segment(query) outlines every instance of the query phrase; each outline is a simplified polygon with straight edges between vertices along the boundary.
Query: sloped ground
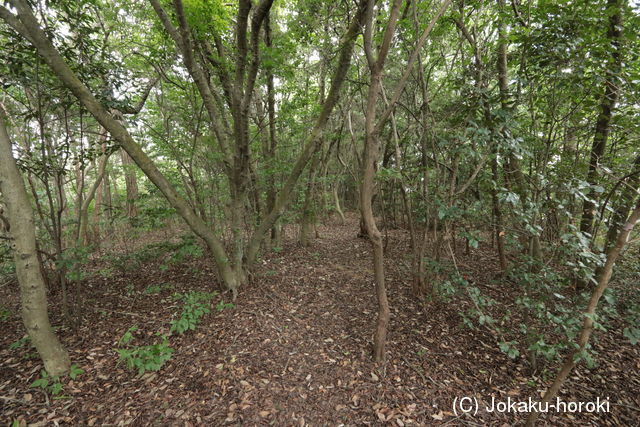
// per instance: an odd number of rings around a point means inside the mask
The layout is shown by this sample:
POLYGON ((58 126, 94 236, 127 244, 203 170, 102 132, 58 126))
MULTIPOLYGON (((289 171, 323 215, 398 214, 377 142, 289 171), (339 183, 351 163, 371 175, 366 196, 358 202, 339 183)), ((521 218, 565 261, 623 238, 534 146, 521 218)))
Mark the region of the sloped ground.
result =
MULTIPOLYGON (((168 333, 169 322, 181 308, 170 296, 176 291, 217 289, 214 272, 206 257, 161 271, 153 260, 136 271, 104 278, 97 275, 86 282, 79 305, 83 320, 77 330, 62 327, 59 332, 75 363, 86 371, 74 381, 65 380, 65 399, 55 400, 28 385, 38 377, 41 367, 36 358, 24 358, 34 350, 9 349, 9 345, 23 336, 15 287, 0 289, 0 298, 13 314, 1 324, 4 331, 0 339, 0 422, 5 424, 17 419, 42 425, 68 424, 83 425, 370 425, 511 425, 525 418, 517 415, 480 412, 475 416, 453 414, 453 399, 474 396, 482 404, 492 400, 523 400, 540 394, 542 379, 529 377, 525 360, 512 361, 497 349, 496 339, 487 332, 464 328, 457 313, 462 303, 421 304, 411 297, 407 267, 407 237, 401 232, 390 232, 387 250, 388 287, 392 313, 386 363, 376 366, 371 362, 370 351, 376 313, 369 243, 356 237, 357 222, 352 218, 345 226, 336 223, 320 227, 320 236, 309 249, 290 244, 261 263, 251 285, 242 290, 235 308, 208 314, 196 330, 169 339, 175 355, 159 372, 138 376, 117 363, 117 341, 131 325, 139 325, 136 344, 157 341, 156 332, 168 333), (144 295, 147 285, 172 283, 158 295, 144 295)), ((561 396, 568 401, 593 401, 610 397, 610 414, 570 414, 547 416, 544 420, 553 425, 637 425, 640 418, 640 356, 614 327, 608 336, 599 336, 600 365, 594 370, 578 367, 561 396)), ((480 249, 459 259, 477 283, 489 283, 495 275, 494 259, 480 249)), ((511 284, 492 283, 490 290, 503 299, 518 292, 511 284)))

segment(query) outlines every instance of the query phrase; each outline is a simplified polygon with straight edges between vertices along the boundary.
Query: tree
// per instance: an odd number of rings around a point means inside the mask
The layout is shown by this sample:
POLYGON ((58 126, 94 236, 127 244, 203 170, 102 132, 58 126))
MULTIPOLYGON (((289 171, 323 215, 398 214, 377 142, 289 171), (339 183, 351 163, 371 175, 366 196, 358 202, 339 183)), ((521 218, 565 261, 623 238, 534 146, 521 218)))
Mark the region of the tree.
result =
POLYGON ((14 257, 20 289, 22 305, 22 316, 25 327, 44 364, 46 371, 53 376, 57 376, 67 372, 70 366, 69 356, 55 334, 49 320, 47 308, 46 288, 36 251, 35 223, 32 210, 22 178, 12 153, 12 146, 5 122, 6 118, 4 107, 0 105, 0 190, 7 206, 7 214, 14 247, 14 257))
MULTIPOLYGON (((544 393, 541 403, 548 403, 556 396, 578 361, 586 350, 589 340, 594 328, 596 312, 599 302, 604 293, 607 288, 613 272, 613 268, 624 247, 628 241, 633 229, 640 219, 640 199, 635 208, 619 231, 615 244, 608 250, 606 261, 603 268, 597 278, 597 284, 592 294, 584 313, 583 325, 574 349, 567 357, 551 386, 544 393)), ((535 411, 530 413, 527 419, 527 426, 533 426, 541 413, 535 411)))
MULTIPOLYGON (((233 96, 234 126, 233 131, 237 143, 233 155, 226 145, 226 138, 220 133, 214 134, 221 147, 232 181, 232 226, 235 248, 230 257, 218 235, 198 216, 121 123, 98 100, 77 76, 44 33, 27 3, 22 0, 16 0, 11 3, 17 9, 17 17, 4 7, 0 8, 0 17, 15 30, 34 45, 44 60, 63 83, 95 118, 120 144, 147 176, 159 189, 194 232, 206 242, 212 253, 224 285, 236 295, 238 289, 247 279, 247 269, 255 262, 262 241, 267 231, 271 229, 291 199, 292 193, 302 172, 317 149, 325 126, 336 103, 350 63, 354 42, 359 29, 365 2, 361 2, 340 43, 339 58, 330 89, 312 130, 306 139, 303 149, 276 200, 273 209, 262 220, 249 239, 245 252, 241 236, 242 214, 247 188, 249 155, 248 151, 247 114, 257 73, 258 33, 271 2, 263 1, 252 21, 252 51, 254 58, 246 75, 245 67, 247 63, 247 28, 251 4, 246 0, 239 9, 237 34, 240 49, 233 86, 224 87, 233 96), (246 76, 248 87, 244 87, 246 76)), ((200 64, 194 60, 191 37, 189 33, 181 2, 174 2, 179 21, 179 31, 175 28, 157 1, 151 2, 167 31, 180 47, 187 67, 195 81, 208 109, 211 122, 218 123, 219 118, 215 114, 217 105, 200 64)), ((222 125, 214 126, 214 131, 222 129, 222 125)))

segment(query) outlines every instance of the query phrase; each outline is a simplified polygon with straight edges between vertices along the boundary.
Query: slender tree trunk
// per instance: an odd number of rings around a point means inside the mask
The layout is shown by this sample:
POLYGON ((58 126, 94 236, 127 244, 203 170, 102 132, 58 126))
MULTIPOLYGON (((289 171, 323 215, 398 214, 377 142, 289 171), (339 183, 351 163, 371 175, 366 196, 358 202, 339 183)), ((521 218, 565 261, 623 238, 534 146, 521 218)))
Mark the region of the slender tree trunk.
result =
POLYGON ((390 317, 390 313, 386 290, 384 266, 384 251, 381 233, 378 229, 373 212, 374 179, 376 166, 379 158, 380 145, 379 140, 380 126, 377 126, 377 105, 381 90, 382 73, 392 39, 394 35, 399 13, 401 0, 394 0, 382 40, 375 59, 372 48, 374 3, 368 5, 364 40, 365 50, 370 71, 370 79, 365 118, 365 141, 363 159, 362 181, 360 195, 360 208, 362 217, 373 251, 373 264, 378 313, 377 324, 374 337, 374 361, 379 362, 384 360, 387 329, 390 317))
MULTIPOLYGON (((277 143, 276 132, 275 107, 275 100, 274 77, 271 70, 267 69, 266 78, 267 76, 267 108, 269 125, 268 128, 268 139, 265 139, 264 146, 264 156, 271 169, 267 177, 266 204, 266 209, 269 213, 274 209, 277 195, 275 173, 275 167, 277 143)), ((280 233, 280 228, 277 221, 270 231, 271 232, 265 233, 265 238, 269 241, 274 241, 275 245, 279 245, 280 233)), ((270 14, 265 19, 265 44, 268 48, 272 48, 272 38, 271 33, 270 14)))
POLYGON ((137 217, 138 213, 136 202, 138 198, 138 187, 136 174, 135 170, 136 166, 133 160, 126 150, 122 149, 121 151, 121 160, 125 178, 126 196, 126 214, 129 219, 137 217))
MULTIPOLYGON (((108 174, 105 167, 105 171, 102 178, 99 183, 96 190, 94 208, 91 222, 92 222, 91 232, 88 240, 86 241, 89 243, 98 243, 100 240, 100 226, 103 208, 103 199, 105 191, 105 184, 108 174)), ((103 156, 104 154, 104 143, 103 145, 103 156)))
MULTIPOLYGON (((593 292, 584 314, 583 326, 577 342, 577 349, 571 352, 558 373, 556 378, 551 386, 545 393, 541 401, 543 404, 551 401, 557 394, 570 374, 576 363, 574 356, 579 352, 585 350, 590 338, 594 325, 594 318, 599 301, 607 287, 611 277, 615 263, 623 248, 627 242, 634 227, 640 219, 640 201, 639 199, 634 210, 625 223, 620 229, 614 246, 608 251, 606 261, 602 271, 597 278, 598 282, 596 287, 593 292)), ((539 412, 532 412, 527 419, 527 426, 533 426, 539 416, 539 412)))
POLYGON ((333 186, 333 194, 335 207, 336 211, 340 217, 343 225, 346 223, 346 219, 344 214, 340 205, 340 201, 338 193, 338 185, 336 181, 333 186))
POLYGON ((503 229, 503 225, 502 212, 497 192, 498 174, 497 154, 497 150, 494 148, 494 157, 491 164, 492 176, 495 183, 492 187, 491 192, 494 224, 493 224, 499 261, 502 272, 505 272, 507 268, 507 262, 504 244, 505 237, 505 233, 503 229))
POLYGON ((20 287, 22 307, 22 316, 25 327, 44 364, 46 371, 53 376, 60 375, 68 371, 70 364, 69 356, 53 331, 48 317, 47 308, 46 288, 36 253, 36 242, 34 218, 22 177, 17 167, 12 151, 11 143, 4 120, 4 111, 0 111, 0 189, 6 202, 11 234, 15 245, 14 256, 16 271, 20 287))
MULTIPOLYGON (((604 84, 604 92, 600 102, 600 110, 596 124, 586 181, 591 186, 597 185, 599 178, 598 169, 606 148, 613 113, 619 94, 619 77, 622 61, 621 49, 622 37, 622 0, 607 0, 607 11, 611 14, 609 18, 609 26, 607 36, 610 43, 611 55, 604 84)), ((592 192, 583 202, 582 216, 580 226, 580 231, 589 234, 593 233, 593 225, 596 209, 595 200, 598 196, 592 192)))
MULTIPOLYGON (((87 238, 88 220, 88 211, 90 203, 92 202, 103 180, 105 174, 108 157, 107 155, 103 155, 100 159, 95 181, 83 201, 80 207, 80 213, 79 217, 80 221, 78 225, 77 242, 78 245, 86 245, 88 240, 87 238)), ((95 210, 100 209, 96 202, 95 210)))
POLYGON ((314 235, 314 228, 317 218, 316 208, 314 198, 316 183, 317 170, 321 159, 321 153, 317 153, 312 162, 308 174, 307 185, 304 192, 304 200, 300 222, 301 223, 300 242, 301 246, 310 246, 314 235))

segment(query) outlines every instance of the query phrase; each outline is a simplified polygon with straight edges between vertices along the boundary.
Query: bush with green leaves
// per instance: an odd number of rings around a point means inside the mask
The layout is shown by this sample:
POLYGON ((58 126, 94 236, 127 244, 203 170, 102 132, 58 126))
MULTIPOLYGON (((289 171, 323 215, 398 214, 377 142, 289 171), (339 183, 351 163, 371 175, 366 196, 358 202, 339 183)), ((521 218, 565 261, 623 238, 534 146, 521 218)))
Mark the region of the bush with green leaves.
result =
POLYGON ((230 309, 235 307, 235 304, 231 303, 226 303, 222 300, 220 301, 219 301, 215 308, 216 308, 217 311, 221 311, 225 309, 230 309))
POLYGON ((175 293, 173 297, 184 302, 183 308, 179 318, 171 321, 171 332, 182 334, 189 330, 194 330, 202 317, 206 314, 210 313, 211 301, 212 298, 217 295, 217 292, 202 292, 194 291, 184 294, 175 293))
MULTIPOLYGON (((48 374, 46 370, 43 369, 39 378, 31 383, 31 388, 39 388, 57 398, 64 398, 64 396, 59 396, 63 389, 63 385, 59 376, 52 376, 48 374)), ((76 377, 85 372, 75 364, 71 364, 68 375, 72 380, 78 378, 76 377)))
POLYGON ((159 333, 157 334, 162 340, 158 343, 142 346, 134 346, 130 345, 134 338, 134 332, 138 330, 138 327, 134 325, 126 331, 119 341, 120 348, 115 349, 119 356, 119 363, 125 363, 128 369, 137 370, 140 375, 148 371, 158 371, 173 355, 174 349, 169 346, 168 337, 159 333))
MULTIPOLYGON (((523 256, 512 263, 506 275, 507 280, 519 288, 519 294, 515 300, 515 310, 508 309, 498 315, 490 313, 490 308, 496 305, 497 301, 483 293, 479 288, 446 263, 432 261, 429 265, 430 269, 437 272, 443 279, 434 283, 434 290, 439 297, 446 301, 451 301, 453 297, 460 297, 470 302, 469 307, 460 313, 464 324, 469 328, 486 327, 496 336, 499 349, 511 358, 515 359, 524 353, 535 368, 538 359, 555 360, 572 345, 582 325, 583 317, 580 310, 585 306, 586 295, 579 295, 571 298, 564 295, 568 287, 568 280, 555 270, 528 256, 523 256)), ((594 328, 605 329, 602 325, 605 317, 609 312, 605 306, 602 315, 595 319, 594 328)), ((590 365, 593 359, 589 350, 581 353, 579 357, 590 365)), ((610 300, 609 293, 605 293, 605 302, 610 300)))
MULTIPOLYGON (((202 292, 195 291, 184 294, 174 293, 174 298, 178 300, 182 300, 184 304, 179 318, 171 321, 171 332, 182 334, 189 330, 194 330, 203 316, 211 312, 211 299, 218 295, 218 292, 202 292)), ((222 299, 215 305, 216 311, 221 311, 225 309, 229 309, 236 306, 232 303, 225 303, 222 299)))

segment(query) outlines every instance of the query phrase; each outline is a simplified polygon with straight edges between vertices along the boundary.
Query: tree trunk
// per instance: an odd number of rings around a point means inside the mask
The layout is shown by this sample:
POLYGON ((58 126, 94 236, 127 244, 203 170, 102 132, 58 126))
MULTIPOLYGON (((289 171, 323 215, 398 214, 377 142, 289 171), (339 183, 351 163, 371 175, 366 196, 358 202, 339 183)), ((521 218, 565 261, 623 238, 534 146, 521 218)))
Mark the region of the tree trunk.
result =
POLYGON ((305 247, 310 246, 314 236, 314 228, 316 221, 316 208, 314 199, 315 193, 317 171, 321 157, 319 152, 312 161, 308 174, 307 186, 304 192, 304 201, 302 210, 301 221, 300 244, 305 247))
MULTIPOLYGON (((77 245, 86 245, 88 240, 87 236, 88 222, 88 213, 89 205, 96 195, 105 175, 106 167, 108 159, 108 155, 103 155, 100 159, 95 181, 79 208, 80 210, 77 238, 77 245)), ((96 202, 95 210, 100 209, 96 202)))
POLYGON ((386 290, 384 266, 384 252, 381 234, 377 227, 373 212, 374 177, 380 149, 379 138, 380 126, 376 124, 377 114, 377 105, 381 90, 381 84, 382 72, 397 23, 401 1, 394 0, 384 33, 382 42, 378 50, 376 59, 373 57, 372 44, 372 25, 375 3, 368 4, 364 40, 365 50, 370 71, 370 79, 365 118, 365 140, 363 160, 362 182, 360 196, 360 208, 362 217, 373 251, 373 264, 376 295, 378 306, 378 316, 374 339, 374 361, 379 362, 384 360, 387 329, 390 317, 390 313, 386 290))
POLYGON ((340 217, 343 225, 346 223, 346 219, 344 214, 340 205, 340 201, 338 193, 338 185, 336 181, 333 186, 333 194, 335 207, 336 211, 340 217))
POLYGON ((604 251, 605 253, 614 245, 619 228, 631 209, 636 191, 640 183, 640 156, 637 156, 634 162, 633 175, 622 181, 623 188, 620 195, 613 213, 609 221, 604 251))
POLYGON ((46 371, 53 376, 61 375, 68 371, 70 364, 69 356, 53 331, 48 317, 47 308, 46 288, 37 257, 34 219, 33 214, 22 178, 13 157, 11 142, 4 121, 4 112, 0 111, 0 189, 6 202, 11 234, 14 240, 14 257, 17 275, 20 287, 22 306, 22 316, 25 327, 44 364, 46 371))
POLYGON ((126 194, 126 214, 129 219, 137 217, 138 213, 136 202, 138 198, 138 188, 136 174, 135 170, 136 166, 131 156, 127 153, 125 149, 120 150, 123 170, 125 178, 126 194))
MULTIPOLYGON (((271 70, 267 69, 266 78, 267 76, 267 108, 269 124, 269 137, 265 140, 264 155, 265 159, 269 164, 271 168, 275 167, 277 145, 275 111, 275 100, 274 77, 271 70)), ((266 205, 266 209, 269 213, 274 209, 277 195, 276 187, 275 170, 271 170, 267 178, 266 205)), ((269 232, 265 233, 265 238, 274 243, 276 247, 280 247, 280 226, 276 222, 269 232)), ((272 48, 272 38, 271 33, 270 14, 265 19, 265 44, 268 48, 272 48)))
MULTIPOLYGON (((617 237, 615 245, 608 251, 605 264, 597 279, 598 283, 592 294, 591 298, 585 311, 583 325, 577 344, 577 349, 571 352, 558 373, 556 378, 551 386, 546 392, 541 401, 543 404, 551 401, 557 394, 570 374, 576 363, 574 357, 579 351, 584 351, 587 345, 594 326, 594 317, 596 313, 596 309, 599 301, 607 287, 612 274, 615 263, 623 248, 627 242, 634 227, 640 219, 640 201, 639 199, 634 210, 620 230, 617 237)), ((532 412, 527 419, 527 426, 533 426, 539 415, 539 412, 532 412)))
POLYGON ((498 176, 497 154, 497 150, 494 148, 494 157, 491 164, 492 175, 495 185, 492 185, 491 194, 493 210, 494 230, 498 255, 501 270, 504 274, 507 268, 507 262, 504 245, 505 235, 503 228, 502 212, 497 194, 498 176))
MULTIPOLYGON (((596 124, 586 181, 591 186, 597 185, 599 180, 599 174, 598 170, 601 159, 604 155, 610 129, 610 124, 619 93, 619 77, 622 61, 621 49, 622 37, 622 27, 621 0, 607 0, 607 9, 611 14, 609 18, 609 26, 607 36, 611 46, 611 56, 606 70, 607 74, 604 84, 604 92, 600 102, 600 110, 596 124)), ((582 216, 580 226, 580 231, 589 234, 593 233, 593 225, 596 209, 595 200, 597 196, 592 192, 583 202, 582 216)))

